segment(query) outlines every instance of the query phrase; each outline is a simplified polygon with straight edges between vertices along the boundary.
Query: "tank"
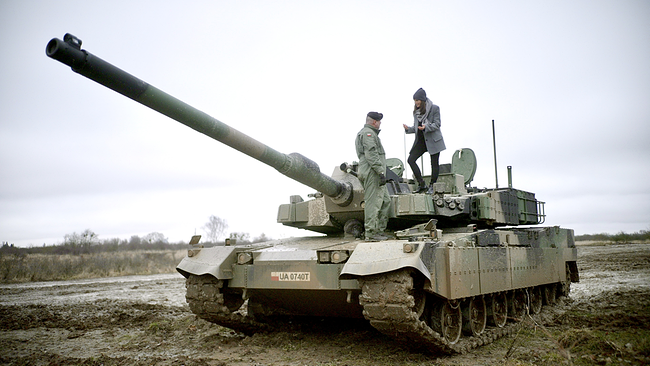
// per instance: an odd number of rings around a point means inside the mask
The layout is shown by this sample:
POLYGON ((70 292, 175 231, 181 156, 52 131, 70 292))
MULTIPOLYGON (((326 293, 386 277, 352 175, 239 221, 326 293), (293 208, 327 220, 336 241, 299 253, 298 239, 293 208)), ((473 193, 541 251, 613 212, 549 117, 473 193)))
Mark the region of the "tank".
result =
POLYGON ((514 332, 526 315, 540 313, 544 305, 554 305, 560 296, 568 296, 571 282, 578 282, 577 255, 573 230, 554 226, 539 226, 545 221, 544 202, 537 200, 534 193, 513 188, 510 180, 507 188, 480 189, 470 186, 478 164, 474 152, 467 148, 456 150, 450 163, 441 165, 440 175, 431 192, 416 195, 414 181, 404 178, 403 163, 398 159, 389 159, 386 173, 391 201, 388 241, 366 242, 363 238, 364 191, 356 173, 358 164, 353 161, 333 168, 331 176, 323 174, 316 163, 300 154, 284 154, 273 149, 81 49, 81 40, 67 33, 62 40, 54 38, 47 45, 45 54, 71 67, 74 71, 274 168, 280 173, 316 190, 305 199, 296 194, 278 208, 277 223, 321 234, 242 245, 228 239, 223 246, 203 247, 198 236, 191 237, 187 256, 176 267, 186 279, 186 299, 192 312, 203 319, 248 334, 269 330, 277 317, 294 316, 353 318, 366 319, 373 327, 400 342, 442 353, 462 353, 514 332))

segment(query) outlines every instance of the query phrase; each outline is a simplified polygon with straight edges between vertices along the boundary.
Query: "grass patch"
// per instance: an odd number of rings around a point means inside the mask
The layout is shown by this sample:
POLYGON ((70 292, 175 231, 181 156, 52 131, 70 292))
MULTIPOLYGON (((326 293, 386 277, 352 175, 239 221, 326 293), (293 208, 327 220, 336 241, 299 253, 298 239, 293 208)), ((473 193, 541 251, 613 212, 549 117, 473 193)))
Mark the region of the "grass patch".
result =
POLYGON ((630 329, 621 328, 617 329, 598 330, 586 329, 570 329, 559 335, 559 341, 576 356, 575 365, 592 364, 592 362, 625 362, 629 364, 636 362, 642 362, 650 356, 650 330, 630 328, 630 329))
POLYGON ((145 251, 135 251, 105 252, 76 255, 24 254, 13 254, 0 256, 0 282, 7 283, 41 281, 68 280, 120 276, 174 273, 176 266, 185 255, 186 250, 155 250, 145 251))
POLYGON ((150 335, 164 335, 170 333, 174 330, 174 328, 170 321, 165 320, 161 320, 161 321, 151 323, 148 328, 146 332, 150 335))
POLYGON ((650 328, 646 325, 647 313, 643 314, 644 307, 640 307, 640 313, 614 322, 606 309, 599 309, 590 312, 573 309, 565 314, 562 325, 549 328, 536 324, 531 320, 526 320, 520 331, 515 335, 503 338, 478 351, 485 351, 489 353, 504 352, 504 365, 574 365, 578 366, 599 364, 608 365, 645 365, 650 363, 650 328))

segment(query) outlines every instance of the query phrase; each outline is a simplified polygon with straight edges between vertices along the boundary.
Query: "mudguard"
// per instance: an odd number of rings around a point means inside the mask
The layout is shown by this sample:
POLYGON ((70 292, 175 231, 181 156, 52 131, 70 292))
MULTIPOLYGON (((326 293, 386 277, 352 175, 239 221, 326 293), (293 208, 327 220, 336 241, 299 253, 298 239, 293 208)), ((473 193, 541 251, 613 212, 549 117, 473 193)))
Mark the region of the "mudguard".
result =
POLYGON ((430 281, 431 279, 430 271, 421 259, 420 255, 424 246, 401 241, 395 240, 391 241, 359 243, 344 266, 341 272, 341 277, 356 276, 365 276, 385 273, 404 268, 413 268, 420 272, 430 281), (408 245, 415 247, 412 252, 408 252, 404 247, 408 245))
POLYGON ((177 271, 187 278, 190 274, 197 275, 211 274, 216 278, 221 280, 233 278, 232 265, 236 260, 235 246, 217 246, 215 247, 198 249, 192 257, 188 256, 184 258, 177 267, 177 271))

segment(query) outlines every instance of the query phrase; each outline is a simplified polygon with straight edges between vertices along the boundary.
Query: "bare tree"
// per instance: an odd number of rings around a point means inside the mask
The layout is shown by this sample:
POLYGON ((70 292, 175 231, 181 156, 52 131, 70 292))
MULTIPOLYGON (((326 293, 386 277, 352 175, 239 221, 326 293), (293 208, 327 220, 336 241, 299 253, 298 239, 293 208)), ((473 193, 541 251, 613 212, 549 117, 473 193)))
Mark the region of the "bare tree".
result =
POLYGON ((237 232, 233 232, 229 234, 230 239, 235 239, 238 243, 242 244, 251 242, 250 241, 250 235, 249 233, 237 232))
POLYGON ((262 233, 257 237, 256 237, 250 242, 255 243, 256 243, 268 241, 273 240, 265 235, 267 234, 262 233))
POLYGON ((213 215, 211 215, 208 222, 202 227, 206 234, 207 238, 210 242, 215 243, 219 240, 219 238, 223 236, 225 232, 228 227, 227 221, 226 220, 213 215))
POLYGON ((88 247, 99 244, 99 240, 97 234, 90 230, 91 229, 87 229, 80 234, 74 232, 71 234, 66 234, 64 237, 64 244, 79 247, 88 247))
POLYGON ((147 242, 152 244, 157 243, 162 243, 167 244, 168 240, 162 233, 158 232, 153 232, 144 236, 143 240, 147 242))
POLYGON ((89 229, 87 229, 80 234, 74 232, 71 234, 66 234, 64 237, 64 241, 63 245, 69 248, 72 255, 73 254, 90 253, 92 249, 96 249, 100 242, 96 233, 89 229))

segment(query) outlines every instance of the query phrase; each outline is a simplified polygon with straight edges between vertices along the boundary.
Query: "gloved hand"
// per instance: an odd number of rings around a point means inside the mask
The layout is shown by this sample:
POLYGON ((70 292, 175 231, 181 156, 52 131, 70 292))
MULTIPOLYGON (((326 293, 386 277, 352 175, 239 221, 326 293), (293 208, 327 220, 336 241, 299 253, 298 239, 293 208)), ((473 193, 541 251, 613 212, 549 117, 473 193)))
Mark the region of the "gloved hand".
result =
POLYGON ((381 186, 385 185, 387 181, 385 175, 386 174, 381 173, 380 175, 379 173, 379 177, 380 181, 379 182, 380 186, 381 186))

